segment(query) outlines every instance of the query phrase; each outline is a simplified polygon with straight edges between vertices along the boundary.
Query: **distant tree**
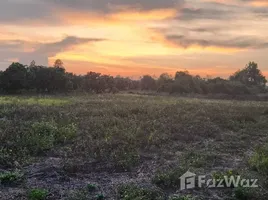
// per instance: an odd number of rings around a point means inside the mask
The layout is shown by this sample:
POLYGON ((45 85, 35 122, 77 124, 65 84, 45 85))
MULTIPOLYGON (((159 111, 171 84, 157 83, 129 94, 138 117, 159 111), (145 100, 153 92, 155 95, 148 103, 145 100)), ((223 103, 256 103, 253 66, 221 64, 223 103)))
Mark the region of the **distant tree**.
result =
POLYGON ((144 75, 141 80, 141 89, 144 90, 155 90, 156 88, 156 80, 152 77, 149 75, 144 75))
POLYGON ((254 62, 249 62, 244 69, 238 71, 233 74, 229 79, 232 81, 238 81, 248 86, 256 86, 265 87, 265 86, 267 82, 266 78, 262 74, 260 70, 258 68, 258 64, 254 62))
POLYGON ((160 92, 170 92, 171 86, 172 82, 173 84, 173 80, 172 75, 167 74, 169 73, 164 73, 162 74, 161 74, 157 81, 157 91, 160 92))
POLYGON ((63 68, 64 68, 64 64, 62 60, 58 59, 54 62, 54 67, 63 68))
POLYGON ((30 63, 29 67, 35 67, 36 66, 36 62, 34 60, 30 63))
POLYGON ((2 85, 3 89, 7 92, 15 92, 19 90, 25 89, 25 88, 27 84, 27 78, 26 80, 27 75, 27 71, 26 66, 23 65, 19 63, 13 63, 3 72, 2 77, 2 85))

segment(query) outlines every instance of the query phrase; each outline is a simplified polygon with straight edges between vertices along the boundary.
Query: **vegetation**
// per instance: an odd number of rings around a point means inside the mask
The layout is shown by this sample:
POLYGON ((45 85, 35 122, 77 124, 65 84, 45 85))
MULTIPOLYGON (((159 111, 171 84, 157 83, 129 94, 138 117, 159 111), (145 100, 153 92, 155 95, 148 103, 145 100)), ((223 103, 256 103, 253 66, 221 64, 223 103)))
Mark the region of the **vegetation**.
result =
POLYGON ((33 189, 29 191, 28 198, 30 200, 45 200, 48 195, 49 194, 47 190, 43 189, 33 189))
POLYGON ((121 93, 119 94, 87 94, 72 96, 7 96, 0 98, 0 172, 4 174, 8 172, 12 173, 19 169, 23 181, 15 181, 22 179, 17 175, 3 175, 4 179, 16 184, 1 184, 0 200, 15 199, 28 199, 39 194, 30 195, 29 188, 45 188, 50 192, 45 195, 47 199, 74 200, 103 198, 108 199, 143 199, 186 199, 190 200, 213 199, 243 199, 245 195, 250 200, 265 200, 268 192, 266 166, 265 162, 268 124, 268 118, 266 112, 268 106, 267 102, 257 101, 215 100, 169 96, 158 96, 121 93), (244 178, 258 179, 259 188, 252 188, 253 193, 247 193, 239 188, 196 188, 192 190, 179 191, 180 177, 188 170, 198 175, 206 175, 210 177, 217 177, 239 175, 244 178))
POLYGON ((120 199, 125 200, 136 200, 140 199, 147 200, 164 200, 164 196, 162 192, 158 190, 152 189, 146 188, 148 189, 138 187, 138 186, 133 185, 129 184, 131 185, 125 185, 120 187, 119 190, 120 199))
POLYGON ((251 62, 243 69, 236 72, 227 79, 223 79, 219 77, 206 79, 199 76, 192 76, 186 71, 177 71, 174 77, 168 74, 164 73, 157 79, 155 79, 149 75, 145 75, 139 80, 132 80, 128 78, 124 78, 119 76, 114 77, 109 75, 102 75, 101 73, 89 72, 85 75, 74 75, 76 74, 66 72, 63 62, 60 60, 56 60, 54 66, 52 67, 37 66, 34 61, 28 66, 18 63, 13 63, 4 71, 0 73, 0 92, 7 94, 27 92, 40 93, 65 93, 73 91, 96 93, 102 93, 106 92, 115 93, 119 91, 140 91, 138 90, 147 91, 163 92, 171 94, 200 94, 204 95, 211 94, 242 95, 249 95, 262 93, 266 92, 266 83, 267 81, 259 69, 257 63, 251 62))
POLYGON ((0 173, 0 183, 4 185, 9 185, 20 182, 21 180, 22 182, 23 175, 20 171, 16 170, 12 172, 7 171, 9 172, 6 172, 0 173))

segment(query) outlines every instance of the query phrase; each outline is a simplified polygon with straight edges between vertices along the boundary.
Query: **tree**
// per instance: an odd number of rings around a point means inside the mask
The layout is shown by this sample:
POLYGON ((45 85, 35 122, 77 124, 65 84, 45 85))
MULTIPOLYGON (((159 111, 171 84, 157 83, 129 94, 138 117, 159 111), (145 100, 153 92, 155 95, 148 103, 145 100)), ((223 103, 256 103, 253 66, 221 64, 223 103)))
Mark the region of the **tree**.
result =
POLYGON ((254 86, 265 87, 265 86, 267 82, 266 78, 262 74, 260 70, 258 68, 258 64, 254 62, 249 62, 244 69, 238 71, 233 74, 230 78, 231 81, 238 81, 248 86, 254 86))
POLYGON ((58 59, 54 62, 54 67, 63 68, 64 68, 64 64, 62 60, 58 59))
POLYGON ((27 84, 27 80, 26 75, 27 77, 27 71, 26 66, 23 65, 19 63, 13 63, 3 72, 2 77, 2 85, 3 89, 7 92, 15 92, 19 90, 25 89, 25 88, 27 84))
POLYGON ((164 74, 161 74, 157 81, 157 91, 160 92, 170 92, 171 86, 172 82, 173 84, 173 80, 172 76, 166 73, 162 73, 164 74))
POLYGON ((36 62, 33 60, 30 64, 29 68, 30 67, 35 67, 36 66, 36 62))
POLYGON ((156 82, 154 78, 149 75, 144 75, 141 80, 141 89, 144 90, 155 90, 156 88, 156 82))

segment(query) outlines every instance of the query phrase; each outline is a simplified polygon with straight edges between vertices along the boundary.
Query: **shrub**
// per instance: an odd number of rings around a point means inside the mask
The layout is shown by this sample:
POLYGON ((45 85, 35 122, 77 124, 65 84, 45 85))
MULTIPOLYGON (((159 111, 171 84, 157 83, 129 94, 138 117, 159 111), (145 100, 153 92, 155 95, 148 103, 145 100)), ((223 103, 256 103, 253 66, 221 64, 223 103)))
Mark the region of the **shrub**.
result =
POLYGON ((106 198, 105 197, 103 194, 100 194, 96 195, 96 199, 98 200, 102 200, 106 198))
POLYGON ((257 150, 254 155, 250 158, 249 163, 250 166, 255 170, 263 174, 268 175, 268 145, 265 145, 265 146, 258 149, 257 150))
POLYGON ((43 189, 33 189, 29 192, 28 197, 28 199, 31 200, 45 200, 48 195, 49 194, 47 190, 43 189))
POLYGON ((79 191, 75 191, 71 193, 71 195, 66 199, 69 200, 88 200, 88 196, 86 195, 88 195, 86 191, 85 190, 81 190, 79 191))
POLYGON ((72 123, 68 125, 60 127, 54 122, 36 122, 31 125, 31 126, 28 134, 24 134, 22 137, 22 146, 26 148, 33 155, 37 155, 44 152, 49 149, 53 148, 56 143, 67 142, 65 141, 70 140, 75 137, 75 136, 77 129, 76 125, 72 123))
POLYGON ((248 200, 252 198, 253 196, 250 190, 248 189, 250 188, 237 187, 239 188, 235 188, 234 193, 234 197, 238 200, 248 200))
POLYGON ((19 171, 17 170, 13 172, 8 172, 0 173, 0 183, 4 185, 8 185, 10 184, 17 183, 22 180, 23 176, 23 174, 19 171))
POLYGON ((57 128, 54 123, 48 122, 36 122, 32 124, 31 129, 29 135, 25 135, 24 142, 25 142, 25 146, 27 146, 28 150, 33 154, 38 154, 50 149, 54 146, 55 139, 54 136, 56 134, 57 130, 57 128))
POLYGON ((58 128, 57 133, 56 131, 55 138, 56 142, 63 143, 74 138, 76 135, 77 130, 77 126, 73 123, 72 123, 65 126, 58 128))
POLYGON ((122 168, 126 170, 129 170, 139 162, 140 157, 137 151, 133 149, 134 150, 131 150, 127 149, 123 150, 118 149, 111 152, 112 161, 114 162, 117 167, 122 168))
POLYGON ((183 196, 175 195, 171 197, 170 196, 168 200, 193 200, 193 198, 192 197, 188 195, 189 196, 183 196))
POLYGON ((158 190, 154 189, 145 188, 141 188, 132 184, 127 184, 129 185, 123 185, 119 187, 118 191, 120 196, 119 195, 119 199, 124 200, 136 200, 140 199, 145 200, 164 200, 164 196, 162 192, 158 190))
POLYGON ((87 190, 90 192, 94 191, 95 189, 96 191, 97 186, 94 184, 88 184, 87 186, 87 190))
POLYGON ((178 167, 176 168, 166 172, 159 172, 153 177, 152 182, 158 186, 162 188, 178 188, 180 185, 180 178, 182 174, 188 171, 181 167, 178 167))

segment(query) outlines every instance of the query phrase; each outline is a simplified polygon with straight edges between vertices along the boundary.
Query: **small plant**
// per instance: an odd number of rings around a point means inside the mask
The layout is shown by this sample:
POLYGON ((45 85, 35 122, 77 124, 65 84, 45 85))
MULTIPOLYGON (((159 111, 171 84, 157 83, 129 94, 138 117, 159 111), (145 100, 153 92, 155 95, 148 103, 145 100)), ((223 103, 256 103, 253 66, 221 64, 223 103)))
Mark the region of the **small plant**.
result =
POLYGON ((55 124, 51 122, 35 122, 31 127, 30 134, 24 140, 25 145, 29 150, 32 154, 38 154, 50 149, 54 146, 55 139, 54 136, 57 131, 57 128, 55 124))
POLYGON ((169 199, 167 200, 194 200, 191 196, 187 195, 188 196, 183 196, 176 195, 169 197, 169 199))
POLYGON ((96 200, 101 200, 105 199, 105 196, 103 194, 99 194, 97 195, 96 196, 96 200))
POLYGON ((124 185, 120 187, 119 187, 118 191, 120 196, 119 199, 124 200, 142 199, 143 200, 164 200, 164 196, 162 192, 158 190, 154 189, 145 188, 141 188, 132 184, 128 184, 130 185, 124 185))
MULTIPOLYGON (((213 176, 213 180, 214 178, 217 182, 218 183, 222 180, 223 180, 222 184, 226 187, 227 187, 227 183, 229 183, 225 181, 227 181, 226 178, 231 178, 229 177, 233 176, 235 177, 239 175, 238 173, 232 170, 229 170, 225 172, 214 172, 212 176, 213 176)), ((234 184, 232 184, 228 186, 233 187, 234 187, 234 184)))
POLYGON ((258 149, 257 150, 254 155, 250 158, 249 163, 250 166, 255 170, 263 174, 268 175, 268 145, 265 145, 265 146, 258 149))
POLYGON ((235 188, 234 193, 234 197, 238 200, 248 200, 252 198, 252 195, 249 189, 250 188, 237 187, 239 188, 235 188))
POLYGON ((90 192, 95 191, 97 187, 95 184, 88 184, 87 186, 87 190, 90 192))
POLYGON ((159 172, 153 177, 152 182, 153 183, 162 188, 178 188, 180 185, 180 179, 181 175, 187 171, 183 168, 182 167, 178 167, 176 168, 171 170, 167 172, 159 172))
POLYGON ((77 126, 73 123, 72 123, 65 126, 58 128, 57 133, 56 131, 55 138, 56 142, 60 143, 64 143, 68 140, 69 140, 73 139, 76 135, 77 130, 77 126))
POLYGON ((45 200, 48 195, 49 194, 47 190, 43 189, 33 189, 29 192, 28 197, 28 199, 31 200, 45 200))
POLYGON ((70 195, 67 199, 68 200, 88 200, 87 194, 88 195, 86 190, 79 190, 77 191, 72 191, 70 195))
POLYGON ((12 172, 5 172, 0 174, 0 183, 4 185, 11 184, 21 181, 23 177, 23 174, 19 171, 16 171, 12 172))

